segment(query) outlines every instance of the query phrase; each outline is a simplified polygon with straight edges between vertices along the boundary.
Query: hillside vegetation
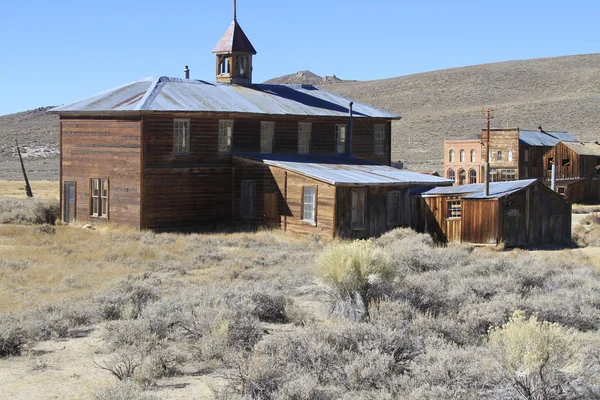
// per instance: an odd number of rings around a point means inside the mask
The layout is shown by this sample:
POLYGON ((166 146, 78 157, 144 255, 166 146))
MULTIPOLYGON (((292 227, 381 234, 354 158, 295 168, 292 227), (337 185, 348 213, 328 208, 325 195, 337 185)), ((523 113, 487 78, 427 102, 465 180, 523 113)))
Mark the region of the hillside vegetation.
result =
MULTIPOLYGON (((403 120, 393 123, 392 160, 402 160, 407 167, 421 171, 442 170, 443 139, 469 137, 485 126, 481 110, 485 107, 495 108, 493 127, 519 127, 525 129, 534 129, 541 124, 545 130, 569 131, 584 140, 600 140, 597 117, 600 113, 600 54, 592 54, 529 60, 504 62, 436 71, 375 81, 341 81, 335 76, 321 77, 309 71, 303 71, 270 80, 269 83, 305 83, 314 84, 356 100, 388 110, 403 116, 403 120)), ((20 170, 14 149, 14 138, 18 137, 22 145, 26 147, 28 169, 33 179, 58 179, 58 117, 47 114, 44 108, 0 117, 0 179, 20 179, 20 170)))

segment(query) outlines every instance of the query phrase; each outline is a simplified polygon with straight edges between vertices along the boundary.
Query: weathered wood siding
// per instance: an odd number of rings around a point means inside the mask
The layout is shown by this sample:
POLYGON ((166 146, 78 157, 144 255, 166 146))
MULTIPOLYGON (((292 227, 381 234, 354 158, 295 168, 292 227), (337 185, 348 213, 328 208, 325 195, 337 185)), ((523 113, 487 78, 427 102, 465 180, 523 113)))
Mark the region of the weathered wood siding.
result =
POLYGON ((497 199, 485 200, 467 200, 462 200, 461 220, 462 218, 462 230, 461 241, 472 243, 497 244, 500 236, 499 229, 499 205, 497 199))
POLYGON ((553 147, 551 147, 520 145, 519 154, 519 179, 525 179, 534 178, 545 179, 547 171, 547 162, 545 158, 548 152, 552 151, 553 147), (528 153, 527 162, 524 153, 526 152, 528 153))
MULTIPOLYGON (((93 119, 68 119, 63 117, 60 123, 61 145, 61 192, 64 187, 63 182, 76 182, 76 220, 80 222, 87 221, 95 222, 106 221, 108 219, 91 216, 91 178, 107 179, 109 183, 109 209, 108 220, 114 223, 124 224, 140 228, 141 168, 141 120, 93 119)), ((61 211, 65 206, 61 204, 61 211)))
POLYGON ((430 233, 435 240, 442 242, 461 242, 462 221, 459 223, 453 221, 460 221, 460 218, 449 218, 449 211, 448 202, 452 200, 460 200, 459 196, 440 197, 427 197, 423 199, 426 206, 421 209, 426 215, 421 217, 427 222, 422 225, 423 229, 421 232, 425 232, 430 233))
POLYGON ((409 227, 412 225, 411 201, 410 196, 410 189, 406 187, 374 186, 366 187, 337 187, 335 205, 336 203, 336 226, 335 228, 336 236, 344 238, 361 238, 376 237, 398 226, 409 227), (366 190, 365 222, 366 222, 364 229, 352 229, 352 189, 362 189, 366 190), (388 224, 388 192, 397 190, 400 194, 400 223, 392 225, 388 224))
MULTIPOLYGON (((580 179, 557 181, 557 190, 562 187, 564 187, 564 196, 566 197, 574 203, 596 203, 600 202, 600 178, 583 178, 585 179, 580 179)), ((547 181, 547 185, 551 184, 547 181)))
POLYGON ((302 234, 316 233, 324 237, 330 238, 333 236, 334 216, 335 187, 319 181, 279 168, 266 165, 260 162, 234 157, 235 176, 234 191, 235 195, 234 206, 235 220, 261 225, 266 225, 270 222, 265 215, 265 195, 275 195, 279 217, 275 223, 284 230, 302 234), (303 190, 305 186, 316 187, 315 224, 302 221, 302 212, 303 190), (243 181, 253 181, 255 186, 254 199, 254 212, 252 216, 241 216, 242 199, 241 186, 243 181))

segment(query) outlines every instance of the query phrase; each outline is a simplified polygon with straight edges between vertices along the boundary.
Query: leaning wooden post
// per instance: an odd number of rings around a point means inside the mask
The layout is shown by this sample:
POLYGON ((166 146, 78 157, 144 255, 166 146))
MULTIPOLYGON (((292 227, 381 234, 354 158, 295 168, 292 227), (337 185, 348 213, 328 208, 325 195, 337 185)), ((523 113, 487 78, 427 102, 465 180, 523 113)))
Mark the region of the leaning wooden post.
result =
POLYGON ((26 193, 29 198, 33 197, 32 189, 31 189, 24 165, 23 159, 19 148, 17 139, 15 139, 15 141, 22 169, 26 186, 26 193))

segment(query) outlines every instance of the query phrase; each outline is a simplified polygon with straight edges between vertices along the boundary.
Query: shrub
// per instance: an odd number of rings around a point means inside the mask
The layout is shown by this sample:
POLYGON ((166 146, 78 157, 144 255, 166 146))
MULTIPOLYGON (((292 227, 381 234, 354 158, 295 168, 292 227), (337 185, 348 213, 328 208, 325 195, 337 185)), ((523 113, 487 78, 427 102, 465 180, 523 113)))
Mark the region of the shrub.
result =
POLYGON ((59 215, 59 207, 58 200, 54 199, 50 200, 33 198, 19 199, 3 197, 0 203, 0 224, 54 224, 59 215))
POLYGON ((251 295, 251 299, 254 304, 254 308, 253 313, 259 320, 264 322, 283 323, 287 322, 286 309, 286 304, 288 301, 283 295, 257 292, 251 295))
POLYGON ((391 294, 393 288, 394 278, 397 278, 397 274, 389 258, 381 248, 374 246, 372 241, 356 241, 352 242, 343 242, 330 244, 317 259, 316 274, 335 291, 339 299, 349 300, 354 304, 362 306, 368 318, 368 308, 371 302, 376 302, 391 294))
POLYGON ((87 325, 91 320, 91 315, 85 304, 76 304, 66 301, 62 301, 40 307, 31 312, 25 314, 25 320, 23 325, 27 332, 27 336, 35 340, 44 340, 68 337, 72 330, 83 325, 87 325))
POLYGON ((0 315, 0 358, 12 356, 17 356, 21 354, 21 350, 26 341, 26 335, 24 331, 21 327, 20 321, 13 315, 9 314, 0 315))
POLYGON ((94 363, 97 367, 110 373, 121 381, 131 379, 134 375, 135 371, 142 365, 143 359, 138 350, 138 349, 133 346, 119 348, 117 352, 111 355, 108 360, 106 360, 100 363, 94 361, 94 363))
POLYGON ((509 321, 500 327, 492 328, 489 333, 489 346, 496 360, 500 363, 507 378, 511 380, 516 390, 524 397, 528 399, 553 399, 566 398, 566 393, 577 392, 576 380, 582 372, 582 362, 577 341, 577 336, 574 330, 565 328, 558 324, 544 321, 539 321, 534 314, 527 319, 522 311, 515 311, 509 321))
POLYGON ((94 400, 157 400, 158 397, 145 393, 136 383, 129 381, 124 382, 120 382, 113 386, 101 389, 96 392, 94 396, 94 400))
POLYGON ((95 299, 98 316, 103 320, 134 319, 138 317, 144 307, 149 303, 158 299, 158 288, 160 281, 152 279, 150 275, 145 275, 135 278, 129 278, 118 283, 116 288, 96 296, 95 299))

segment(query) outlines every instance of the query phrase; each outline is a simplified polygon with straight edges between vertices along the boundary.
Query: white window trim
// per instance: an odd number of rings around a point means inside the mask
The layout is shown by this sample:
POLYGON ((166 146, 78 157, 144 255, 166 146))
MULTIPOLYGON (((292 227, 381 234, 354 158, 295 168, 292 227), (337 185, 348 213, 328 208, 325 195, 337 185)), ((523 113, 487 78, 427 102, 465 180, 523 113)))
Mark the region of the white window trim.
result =
POLYGON ((233 146, 233 120, 219 120, 218 133, 218 153, 231 153, 233 146), (223 142, 227 143, 227 148, 221 146, 223 142))
POLYGON ((448 200, 448 219, 460 219, 462 216, 462 201, 460 200, 448 200), (458 206, 456 207, 452 207, 452 205, 458 206))
POLYGON ((273 153, 274 144, 275 126, 275 122, 261 121, 261 125, 260 148, 260 153, 273 153))
POLYGON ((173 154, 178 155, 185 155, 189 154, 190 146, 190 119, 173 119, 173 154), (178 132, 179 126, 183 122, 183 133, 178 132), (179 142, 179 138, 182 138, 181 143, 179 142))
POLYGON ((91 178, 90 183, 90 216, 95 217, 108 219, 110 211, 110 183, 109 179, 99 178, 91 178), (94 193, 94 185, 97 181, 98 187, 98 193, 96 196, 94 193), (94 212, 94 200, 97 200, 98 205, 96 213, 94 212), (106 194, 103 193, 103 188, 105 184, 106 188, 106 194))
POLYGON ((347 124, 335 124, 335 154, 346 154, 347 129, 347 124), (343 131, 343 136, 342 134, 343 131))
POLYGON ((449 154, 449 162, 452 163, 453 163, 455 158, 455 154, 454 149, 449 149, 448 156, 449 154))
POLYGON ((298 127, 298 154, 309 154, 310 150, 312 130, 312 124, 309 122, 299 122, 298 127), (303 139, 303 135, 306 135, 307 137, 303 139))
POLYGON ((386 124, 374 124, 374 153, 379 155, 386 154, 386 145, 385 147, 386 139, 386 124))
POLYGON ((302 221, 310 224, 316 227, 317 223, 317 202, 318 190, 317 186, 304 186, 302 189, 302 221), (305 219, 305 207, 307 203, 305 201, 306 196, 305 191, 307 189, 314 189, 312 201, 313 210, 312 208, 312 219, 305 219))

